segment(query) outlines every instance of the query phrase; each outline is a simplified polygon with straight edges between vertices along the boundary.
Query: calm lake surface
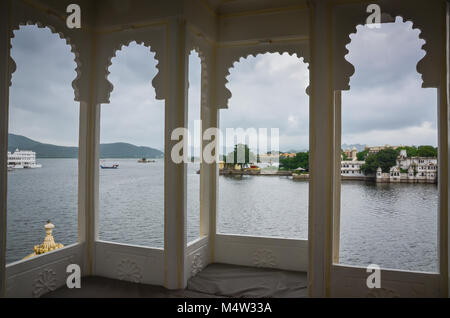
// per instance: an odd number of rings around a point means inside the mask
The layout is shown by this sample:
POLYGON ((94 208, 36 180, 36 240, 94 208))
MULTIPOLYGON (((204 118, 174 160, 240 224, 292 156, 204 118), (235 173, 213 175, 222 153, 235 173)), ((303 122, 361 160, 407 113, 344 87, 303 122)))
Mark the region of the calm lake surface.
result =
MULTIPOLYGON (((373 263, 388 268, 437 272, 437 217, 438 191, 436 185, 422 184, 378 184, 353 181, 345 181, 342 185, 340 262, 352 265, 367 265, 373 263)), ((43 226, 49 218, 55 226, 54 235, 56 241, 68 245, 77 242, 77 159, 40 159, 43 168, 17 170, 8 173, 8 202, 7 263, 19 260, 33 252, 33 246, 41 243, 45 235, 43 226)), ((293 181, 287 177, 251 176, 235 177, 219 176, 218 232, 222 233, 302 239, 306 239, 308 234, 308 181, 293 181)), ((99 223, 99 235, 101 240, 163 248, 163 225, 164 220, 163 211, 163 160, 154 163, 138 164, 136 159, 106 160, 109 164, 117 161, 121 166, 116 170, 100 170, 99 223)), ((188 164, 188 218, 187 222, 188 242, 199 236, 199 184, 198 165, 188 164)))

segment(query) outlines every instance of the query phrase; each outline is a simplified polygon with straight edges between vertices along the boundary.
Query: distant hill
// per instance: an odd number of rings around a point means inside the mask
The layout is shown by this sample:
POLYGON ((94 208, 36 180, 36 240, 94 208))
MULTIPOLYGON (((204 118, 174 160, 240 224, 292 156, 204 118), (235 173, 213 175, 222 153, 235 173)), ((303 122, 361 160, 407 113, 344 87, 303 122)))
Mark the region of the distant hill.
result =
POLYGON ((310 150, 308 149, 299 149, 301 150, 293 149, 289 149, 291 150, 283 151, 280 150, 280 153, 293 153, 306 152, 310 150))
POLYGON ((103 158, 144 158, 142 157, 149 158, 163 158, 163 152, 153 148, 141 146, 136 146, 131 144, 125 143, 112 143, 108 144, 100 144, 100 157, 103 158))
MULTIPOLYGON (((78 158, 78 147, 73 147, 59 146, 50 144, 46 144, 38 142, 23 136, 12 134, 8 134, 8 151, 13 152, 17 149, 24 150, 30 150, 36 152, 36 158, 78 158)), ((126 143, 112 143, 108 144, 100 144, 100 158, 162 158, 164 153, 154 148, 138 146, 126 143)))
POLYGON ((365 149, 366 145, 364 144, 365 145, 357 144, 342 144, 341 148, 345 151, 347 149, 348 149, 352 150, 354 146, 356 148, 358 152, 363 151, 365 149))

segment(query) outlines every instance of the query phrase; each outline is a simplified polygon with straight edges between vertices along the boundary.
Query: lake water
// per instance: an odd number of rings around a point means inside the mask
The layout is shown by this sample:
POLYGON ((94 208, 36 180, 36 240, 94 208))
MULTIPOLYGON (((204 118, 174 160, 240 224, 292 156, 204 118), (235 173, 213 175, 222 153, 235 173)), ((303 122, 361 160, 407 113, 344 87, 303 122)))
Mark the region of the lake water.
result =
MULTIPOLYGON (((437 214, 438 194, 437 185, 421 184, 379 184, 351 181, 345 181, 342 185, 340 262, 352 265, 365 265, 374 263, 386 268, 437 272, 437 214)), ((32 252, 33 246, 41 243, 45 235, 43 227, 48 218, 55 224, 54 236, 56 241, 67 245, 77 242, 77 159, 41 159, 42 168, 17 170, 8 173, 8 202, 7 263, 21 259, 32 252)), ((218 233, 306 239, 308 234, 308 182, 292 180, 287 177, 261 176, 247 176, 239 177, 219 176, 218 233)), ((118 162, 121 166, 116 170, 100 170, 99 223, 99 235, 101 240, 163 248, 163 160, 154 163, 138 164, 136 159, 107 160, 108 163, 118 162)), ((187 230, 188 242, 199 236, 199 177, 196 173, 198 166, 189 163, 188 168, 187 230)))

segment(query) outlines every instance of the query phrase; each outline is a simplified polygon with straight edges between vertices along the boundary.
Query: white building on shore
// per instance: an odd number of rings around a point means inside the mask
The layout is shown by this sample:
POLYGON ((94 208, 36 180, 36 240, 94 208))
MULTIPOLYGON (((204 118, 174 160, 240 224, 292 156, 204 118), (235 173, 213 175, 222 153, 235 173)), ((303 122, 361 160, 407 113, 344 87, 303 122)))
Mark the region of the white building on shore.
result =
MULTIPOLYGON (((382 172, 382 168, 378 168, 375 176, 376 182, 383 183, 395 182, 410 183, 437 183, 438 163, 436 157, 407 157, 406 149, 401 151, 396 161, 396 165, 390 168, 390 172, 382 172)), ((349 160, 341 160, 341 175, 342 179, 352 179, 359 180, 373 178, 373 176, 365 176, 360 167, 366 162, 364 161, 357 161, 356 149, 350 150, 348 148, 345 152, 349 160)))
POLYGON ((366 162, 364 161, 358 161, 357 158, 357 150, 354 146, 352 150, 348 149, 347 148, 344 152, 348 159, 346 160, 342 160, 344 156, 341 156, 341 177, 344 179, 349 179, 353 178, 358 179, 365 178, 364 174, 361 170, 361 166, 366 162))
POLYGON ((8 168, 20 169, 25 168, 41 168, 42 166, 43 165, 37 164, 36 163, 36 153, 32 151, 25 151, 17 149, 14 153, 8 152, 8 168))
POLYGON ((397 166, 391 167, 389 173, 384 173, 381 168, 377 168, 376 178, 376 182, 393 182, 416 183, 436 183, 437 181, 438 165, 437 158, 433 157, 407 157, 406 150, 401 150, 399 157, 397 159, 397 166))
POLYGON ((341 161, 341 176, 343 177, 347 177, 351 178, 353 177, 358 178, 365 177, 364 173, 362 173, 361 168, 361 166, 366 162, 362 161, 353 160, 351 161, 341 161))

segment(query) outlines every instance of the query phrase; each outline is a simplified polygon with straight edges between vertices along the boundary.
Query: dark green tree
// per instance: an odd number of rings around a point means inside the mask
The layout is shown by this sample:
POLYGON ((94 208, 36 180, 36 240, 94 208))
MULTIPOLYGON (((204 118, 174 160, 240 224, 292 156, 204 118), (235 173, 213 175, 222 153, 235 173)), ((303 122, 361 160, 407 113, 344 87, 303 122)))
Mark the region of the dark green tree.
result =
POLYGON ((370 174, 375 173, 378 167, 378 162, 375 154, 371 154, 366 157, 365 162, 361 167, 361 171, 366 175, 370 174))
POLYGON ((243 167, 247 167, 250 162, 254 162, 255 158, 255 156, 250 150, 248 146, 243 144, 238 144, 234 146, 234 151, 228 154, 226 162, 228 164, 237 164, 241 166, 241 168, 243 167), (229 161, 230 157, 232 161, 232 162, 229 161), (238 153, 240 157, 238 158, 238 153), (238 159, 239 159, 240 162, 238 162, 238 159))
POLYGON ((300 167, 306 170, 307 171, 309 171, 309 152, 301 152, 297 153, 295 158, 296 160, 296 168, 293 169, 295 169, 300 167))
POLYGON ((391 167, 395 166, 396 164, 397 155, 397 151, 391 148, 387 148, 376 153, 375 155, 378 162, 379 167, 381 167, 382 171, 385 172, 389 172, 391 167))
POLYGON ((357 160, 360 161, 364 161, 368 153, 368 152, 367 148, 366 150, 361 151, 357 153, 357 160))
POLYGON ((437 157, 437 148, 427 145, 422 145, 424 146, 419 146, 417 151, 417 155, 421 157, 437 157))
POLYGON ((348 159, 348 158, 344 151, 341 152, 342 156, 342 160, 344 160, 344 161, 348 159))
POLYGON ((401 150, 406 150, 407 154, 407 157, 413 157, 417 156, 417 151, 418 151, 416 147, 414 146, 403 146, 396 149, 399 155, 401 150))
POLYGON ((284 158, 280 158, 280 169, 287 170, 293 170, 301 167, 307 171, 309 171, 309 152, 298 152, 295 157, 290 158, 288 157, 284 158))
POLYGON ((381 168, 383 172, 389 172, 391 167, 396 166, 396 160, 398 156, 398 152, 391 148, 386 148, 388 149, 381 150, 375 154, 368 155, 365 160, 365 164, 361 165, 361 170, 365 175, 375 173, 378 167, 382 167, 381 168))

